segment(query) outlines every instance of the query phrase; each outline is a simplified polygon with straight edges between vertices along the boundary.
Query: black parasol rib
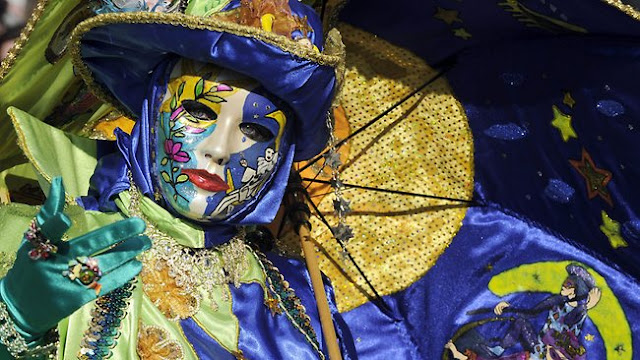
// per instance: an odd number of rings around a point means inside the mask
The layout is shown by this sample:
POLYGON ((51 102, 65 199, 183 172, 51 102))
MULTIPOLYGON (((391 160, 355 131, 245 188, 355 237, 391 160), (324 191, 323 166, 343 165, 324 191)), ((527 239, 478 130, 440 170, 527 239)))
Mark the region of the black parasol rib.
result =
MULTIPOLYGON (((341 183, 344 187, 374 191, 394 194, 419 197, 458 202, 466 203, 470 205, 478 205, 475 200, 461 199, 447 197, 434 195, 415 193, 407 192, 403 191, 380 188, 371 187, 353 184, 345 183, 341 183)), ((325 180, 310 178, 304 178, 301 180, 305 181, 326 184, 331 184, 331 182, 325 180)))
MULTIPOLYGON (((376 116, 364 125, 343 139, 334 144, 331 144, 329 148, 338 148, 346 142, 371 126, 418 93, 442 76, 452 68, 452 65, 448 65, 434 76, 428 80, 422 85, 410 93, 393 105, 381 113, 376 116)), ((325 150, 312 159, 308 161, 305 165, 298 169, 299 173, 303 171, 321 159, 328 150, 325 150)))
POLYGON ((382 312, 390 316, 392 315, 392 310, 386 303, 382 297, 377 291, 373 285, 347 249, 345 243, 336 237, 331 226, 316 205, 312 200, 307 191, 304 192, 304 193, 308 201, 320 219, 327 227, 332 234, 332 236, 339 244, 360 275, 362 276, 366 283, 373 293, 375 298, 373 302, 382 312))

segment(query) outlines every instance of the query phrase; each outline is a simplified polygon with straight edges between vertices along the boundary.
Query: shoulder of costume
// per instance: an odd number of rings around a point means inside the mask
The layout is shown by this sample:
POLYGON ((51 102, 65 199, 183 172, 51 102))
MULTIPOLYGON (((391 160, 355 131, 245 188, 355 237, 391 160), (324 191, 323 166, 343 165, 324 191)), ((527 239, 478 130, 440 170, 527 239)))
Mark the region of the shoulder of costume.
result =
MULTIPOLYGON (((121 214, 108 214, 95 211, 86 211, 75 202, 78 197, 87 195, 89 188, 89 181, 97 163, 97 141, 69 134, 45 123, 26 112, 11 106, 7 111, 17 135, 18 145, 34 169, 43 192, 48 193, 52 179, 59 176, 63 178, 67 207, 64 211, 72 218, 74 226, 69 230, 69 236, 73 236, 113 222, 123 218, 121 214)), ((0 207, 0 222, 5 226, 14 222, 28 226, 28 223, 37 211, 38 208, 20 204, 11 204, 0 207), (11 221, 6 221, 5 216, 12 216, 11 221)), ((26 227, 21 225, 14 233, 20 238, 26 227)))
POLYGON ((87 195, 89 188, 89 180, 95 169, 97 162, 97 141, 73 135, 51 126, 26 112, 14 107, 9 107, 7 111, 17 136, 18 145, 29 162, 34 168, 41 186, 45 194, 48 193, 51 181, 54 177, 61 176, 65 185, 66 199, 67 204, 75 204, 77 197, 87 195))

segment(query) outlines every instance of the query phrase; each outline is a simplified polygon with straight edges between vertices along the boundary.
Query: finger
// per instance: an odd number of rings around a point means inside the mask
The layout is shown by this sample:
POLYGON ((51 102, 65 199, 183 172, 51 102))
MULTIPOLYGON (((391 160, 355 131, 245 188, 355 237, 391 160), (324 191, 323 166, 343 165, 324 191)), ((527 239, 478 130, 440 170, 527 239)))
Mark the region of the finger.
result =
POLYGON ((47 219, 53 216, 58 213, 62 212, 65 202, 65 192, 61 177, 57 177, 51 180, 51 187, 47 199, 44 204, 41 208, 37 216, 39 224, 43 224, 47 219))
POLYGON ((71 222, 68 216, 61 212, 60 212, 48 218, 43 222, 38 221, 42 234, 48 239, 55 241, 59 241, 62 237, 64 233, 68 230, 71 225, 71 222))
POLYGON ((130 260, 130 261, 115 269, 110 273, 105 275, 101 278, 99 282, 102 286, 101 290, 99 295, 104 295, 112 291, 117 288, 121 287, 129 281, 139 274, 142 268, 142 263, 137 260, 130 260))
POLYGON ((107 274, 124 264, 133 259, 142 252, 151 248, 151 242, 149 238, 145 236, 137 236, 128 239, 107 252, 96 257, 100 268, 103 274, 107 274))
POLYGON ((69 242, 69 256, 73 257, 80 256, 88 256, 104 250, 124 240, 138 235, 144 232, 146 225, 141 219, 135 217, 122 220, 98 229, 74 239, 69 242))

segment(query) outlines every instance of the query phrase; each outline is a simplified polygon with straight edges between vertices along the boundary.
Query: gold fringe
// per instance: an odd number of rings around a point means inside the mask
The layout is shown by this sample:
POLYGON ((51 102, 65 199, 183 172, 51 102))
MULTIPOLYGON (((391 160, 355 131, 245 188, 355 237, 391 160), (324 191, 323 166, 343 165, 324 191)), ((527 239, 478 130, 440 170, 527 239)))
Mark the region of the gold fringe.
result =
POLYGON ((340 57, 340 60, 335 68, 336 80, 335 95, 333 101, 333 105, 334 107, 339 105, 340 95, 342 92, 342 86, 344 82, 346 67, 346 55, 345 46, 342 40, 342 36, 337 28, 332 28, 327 34, 325 42, 325 52, 333 54, 340 57))
POLYGON ((602 0, 608 4, 617 8, 621 11, 625 13, 634 19, 640 21, 640 10, 637 9, 631 5, 626 4, 621 0, 602 0))
POLYGON ((299 44, 284 36, 271 33, 255 28, 236 24, 212 18, 207 18, 177 13, 157 13, 134 12, 130 13, 117 13, 101 14, 81 22, 72 33, 69 48, 73 64, 77 72, 82 78, 93 93, 100 99, 113 106, 124 114, 132 116, 131 112, 126 109, 101 85, 95 82, 91 71, 81 58, 81 40, 84 35, 94 28, 111 24, 162 24, 188 28, 195 30, 205 30, 230 33, 239 36, 250 37, 278 47, 283 50, 296 56, 325 66, 338 67, 345 57, 340 54, 332 54, 327 51, 320 53, 299 44))
POLYGON ((15 42, 5 58, 4 58, 0 64, 0 82, 1 82, 14 64, 21 52, 35 26, 42 15, 49 0, 39 0, 34 9, 27 23, 22 30, 19 37, 15 42))

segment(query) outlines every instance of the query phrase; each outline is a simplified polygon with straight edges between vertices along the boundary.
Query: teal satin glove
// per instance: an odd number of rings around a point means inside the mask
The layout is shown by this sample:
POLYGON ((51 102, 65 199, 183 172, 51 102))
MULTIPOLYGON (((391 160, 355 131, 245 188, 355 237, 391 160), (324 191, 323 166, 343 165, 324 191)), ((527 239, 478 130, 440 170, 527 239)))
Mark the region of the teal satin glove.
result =
POLYGON ((53 245, 57 246, 57 251, 48 257, 35 260, 28 253, 34 249, 33 244, 24 239, 18 251, 14 265, 0 282, 0 295, 7 306, 17 329, 28 342, 38 338, 85 304, 127 283, 141 271, 142 265, 135 257, 152 246, 148 237, 141 235, 145 229, 145 224, 140 218, 131 218, 114 223, 65 242, 60 239, 71 225, 70 219, 63 213, 64 203, 64 188, 59 177, 52 181, 49 197, 36 217, 41 232, 53 245), (97 269, 90 269, 97 263, 101 276, 88 284, 97 269))

